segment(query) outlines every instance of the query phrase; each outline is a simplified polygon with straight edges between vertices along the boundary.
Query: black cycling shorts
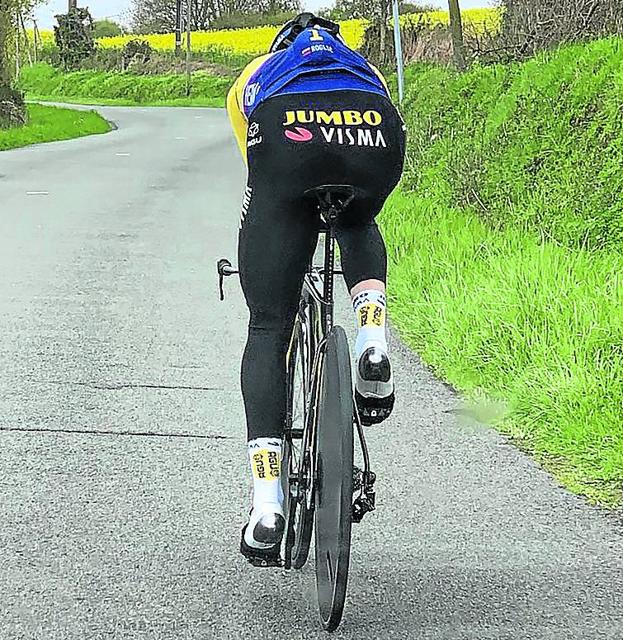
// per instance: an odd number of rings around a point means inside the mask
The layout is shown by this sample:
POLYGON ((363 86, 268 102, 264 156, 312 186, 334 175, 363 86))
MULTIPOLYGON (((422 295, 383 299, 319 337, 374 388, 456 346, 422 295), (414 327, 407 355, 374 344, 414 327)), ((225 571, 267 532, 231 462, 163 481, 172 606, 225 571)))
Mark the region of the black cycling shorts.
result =
POLYGON ((374 280, 385 282, 387 263, 385 244, 375 220, 385 201, 400 179, 403 164, 405 137, 402 120, 391 102, 383 96, 357 91, 335 91, 271 97, 253 113, 249 123, 247 144, 248 150, 249 177, 243 200, 238 259, 242 286, 250 312, 249 333, 242 364, 241 378, 247 421, 249 441, 261 437, 281 437, 286 413, 286 386, 285 361, 304 276, 316 246, 320 221, 315 200, 304 197, 305 190, 325 184, 347 184, 355 187, 355 198, 333 227, 340 249, 340 261, 349 290, 360 282, 374 280))
POLYGON ((360 91, 347 90, 276 96, 266 101, 252 113, 249 123, 247 142, 249 173, 249 186, 252 188, 263 180, 269 180, 276 200, 300 198, 305 190, 324 184, 348 184, 355 187, 359 214, 367 208, 366 215, 371 219, 378 213, 383 203, 399 181, 402 172, 405 149, 405 133, 403 121, 390 99, 378 94, 360 91))

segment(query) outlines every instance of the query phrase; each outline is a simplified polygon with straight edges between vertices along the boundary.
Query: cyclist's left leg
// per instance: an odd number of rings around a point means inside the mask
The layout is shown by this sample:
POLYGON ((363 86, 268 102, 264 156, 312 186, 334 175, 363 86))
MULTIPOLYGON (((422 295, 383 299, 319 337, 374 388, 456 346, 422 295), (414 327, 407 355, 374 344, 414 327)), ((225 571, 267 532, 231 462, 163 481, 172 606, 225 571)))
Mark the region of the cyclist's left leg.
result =
POLYGON ((244 531, 241 550, 248 557, 262 557, 262 550, 269 556, 278 556, 278 545, 284 530, 283 499, 280 480, 281 444, 286 412, 286 355, 297 309, 303 278, 317 242, 319 216, 299 203, 287 199, 288 184, 275 185, 274 178, 260 170, 251 172, 248 194, 248 208, 239 234, 239 264, 242 287, 250 312, 248 338, 242 362, 241 380, 248 428, 248 448, 253 477, 253 507, 249 522, 244 531))

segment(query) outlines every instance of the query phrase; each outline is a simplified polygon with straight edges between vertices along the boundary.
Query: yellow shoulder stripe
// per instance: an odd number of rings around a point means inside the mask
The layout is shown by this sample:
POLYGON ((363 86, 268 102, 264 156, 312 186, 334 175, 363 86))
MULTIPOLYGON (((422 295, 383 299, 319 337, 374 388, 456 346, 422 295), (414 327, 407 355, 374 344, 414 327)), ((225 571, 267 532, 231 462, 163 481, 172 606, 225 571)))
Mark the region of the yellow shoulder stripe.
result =
POLYGON ((228 93, 227 102, 227 110, 234 133, 244 160, 247 161, 247 149, 246 144, 248 124, 244 111, 244 96, 246 87, 249 80, 262 65, 266 61, 274 54, 269 53, 256 58, 247 65, 235 82, 228 93))

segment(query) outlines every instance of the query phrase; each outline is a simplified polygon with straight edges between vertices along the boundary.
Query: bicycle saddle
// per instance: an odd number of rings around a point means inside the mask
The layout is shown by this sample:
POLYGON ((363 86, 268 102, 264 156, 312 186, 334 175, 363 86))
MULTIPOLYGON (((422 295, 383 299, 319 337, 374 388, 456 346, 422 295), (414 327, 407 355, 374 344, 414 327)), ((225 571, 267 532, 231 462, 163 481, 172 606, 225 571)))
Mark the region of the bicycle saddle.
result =
POLYGON ((304 196, 310 198, 315 199, 321 212, 325 218, 333 220, 349 206, 355 197, 355 189, 352 185, 326 184, 305 191, 304 196))

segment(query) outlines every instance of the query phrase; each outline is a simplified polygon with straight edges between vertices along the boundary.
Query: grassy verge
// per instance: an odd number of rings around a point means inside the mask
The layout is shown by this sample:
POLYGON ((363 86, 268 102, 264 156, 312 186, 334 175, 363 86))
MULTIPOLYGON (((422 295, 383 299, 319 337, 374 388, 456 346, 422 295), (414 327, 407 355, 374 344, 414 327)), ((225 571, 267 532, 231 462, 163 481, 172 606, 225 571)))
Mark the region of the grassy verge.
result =
POLYGON ((143 76, 127 73, 110 73, 94 71, 81 71, 70 73, 63 73, 50 66, 40 64, 23 70, 20 80, 20 88, 25 91, 29 99, 88 104, 112 104, 128 106, 137 105, 170 106, 197 106, 224 107, 227 92, 232 82, 231 78, 214 76, 201 72, 193 73, 191 97, 186 97, 186 76, 182 74, 143 76))
POLYGON ((440 206, 435 200, 397 193, 383 213, 383 226, 389 248, 392 316, 403 337, 438 374, 466 394, 477 417, 506 431, 523 448, 529 450, 570 489, 611 507, 621 503, 623 488, 623 255, 603 253, 597 256, 551 244, 540 244, 531 236, 512 229, 493 231, 472 214, 440 206))
POLYGON ((611 39, 562 49, 518 66, 477 68, 463 75, 441 68, 420 67, 413 71, 405 110, 411 138, 404 190, 393 197, 382 218, 389 249, 392 316, 405 341, 441 376, 469 398, 468 411, 508 433, 518 445, 534 454, 566 487, 608 507, 623 505, 623 247, 621 197, 623 126, 617 100, 623 78, 623 40, 611 39))
POLYGON ((623 119, 621 115, 621 94, 623 90, 623 38, 609 38, 588 43, 564 47, 521 64, 475 67, 464 75, 438 67, 417 67, 410 72, 405 113, 411 136, 408 186, 420 193, 433 193, 446 204, 470 208, 492 228, 501 228, 510 225, 572 248, 623 249, 623 119))
POLYGON ((0 130, 0 151, 34 144, 75 138, 88 135, 105 133, 111 130, 109 123, 93 111, 79 111, 39 105, 28 105, 29 123, 23 127, 5 130, 0 130))

